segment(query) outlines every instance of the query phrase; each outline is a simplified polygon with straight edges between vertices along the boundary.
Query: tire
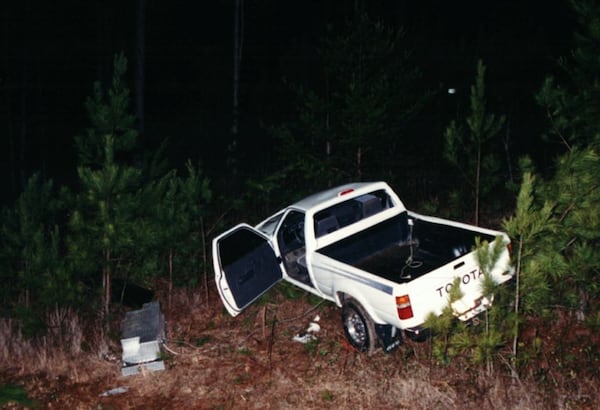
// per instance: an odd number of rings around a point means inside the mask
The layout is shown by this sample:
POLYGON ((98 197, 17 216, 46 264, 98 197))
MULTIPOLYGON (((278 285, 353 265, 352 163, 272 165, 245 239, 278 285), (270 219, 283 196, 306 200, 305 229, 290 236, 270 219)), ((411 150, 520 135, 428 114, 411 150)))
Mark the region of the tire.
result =
POLYGON ((368 314, 359 302, 350 297, 345 300, 342 307, 342 322, 346 338, 350 344, 360 352, 366 352, 371 355, 375 350, 377 346, 377 338, 374 323, 368 314))

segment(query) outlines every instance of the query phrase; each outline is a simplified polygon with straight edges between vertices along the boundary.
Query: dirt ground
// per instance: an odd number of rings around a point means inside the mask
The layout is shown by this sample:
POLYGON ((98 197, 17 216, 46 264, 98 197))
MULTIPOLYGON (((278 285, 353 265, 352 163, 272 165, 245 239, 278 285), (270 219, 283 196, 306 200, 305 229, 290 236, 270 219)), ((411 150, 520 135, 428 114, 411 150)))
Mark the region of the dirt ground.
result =
MULTIPOLYGON (((178 294, 168 312, 166 300, 160 302, 167 319, 168 339, 164 371, 144 372, 136 376, 122 377, 119 360, 120 352, 116 334, 107 355, 83 354, 70 360, 59 370, 30 370, 24 365, 6 363, 0 367, 0 383, 22 386, 33 401, 30 407, 54 409, 299 409, 333 408, 424 409, 594 409, 600 401, 600 390, 597 363, 588 363, 589 370, 569 378, 553 368, 552 357, 547 357, 546 378, 523 377, 515 380, 500 363, 489 377, 481 369, 458 362, 444 368, 432 364, 428 342, 418 343, 408 342, 392 354, 378 352, 371 356, 353 351, 345 341, 340 320, 340 309, 304 294, 294 299, 285 298, 282 291, 273 288, 266 298, 236 318, 230 317, 224 310, 215 292, 210 292, 207 299, 200 294, 178 294), (292 339, 303 333, 317 315, 320 328, 315 340, 304 344, 292 339)), ((18 408, 23 406, 9 403, 6 408, 18 408)))

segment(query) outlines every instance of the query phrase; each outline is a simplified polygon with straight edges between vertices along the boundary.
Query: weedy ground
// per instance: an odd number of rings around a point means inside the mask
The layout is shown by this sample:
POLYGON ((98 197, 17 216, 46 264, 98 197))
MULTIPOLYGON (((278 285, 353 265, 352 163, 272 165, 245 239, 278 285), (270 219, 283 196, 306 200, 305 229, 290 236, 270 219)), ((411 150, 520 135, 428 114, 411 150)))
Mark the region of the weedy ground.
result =
POLYGON ((14 323, 7 320, 0 321, 0 406, 7 408, 23 408, 162 409, 166 408, 229 409, 366 408, 393 409, 594 409, 600 401, 598 335, 586 330, 570 328, 568 317, 557 319, 554 329, 542 324, 532 324, 522 340, 523 351, 530 355, 516 379, 500 357, 491 374, 465 360, 455 359, 446 366, 436 365, 428 342, 416 343, 408 341, 391 355, 380 352, 369 356, 352 350, 344 340, 338 308, 302 293, 288 294, 289 290, 278 286, 237 318, 230 317, 224 310, 215 292, 177 290, 170 310, 166 309, 166 295, 158 295, 167 321, 167 349, 164 355, 167 370, 126 377, 120 376, 119 313, 117 309, 110 329, 104 332, 95 321, 85 321, 72 311, 53 312, 56 327, 44 337, 33 342, 23 337, 14 323), (305 344, 293 341, 294 335, 302 333, 317 314, 321 328, 315 340, 305 344))

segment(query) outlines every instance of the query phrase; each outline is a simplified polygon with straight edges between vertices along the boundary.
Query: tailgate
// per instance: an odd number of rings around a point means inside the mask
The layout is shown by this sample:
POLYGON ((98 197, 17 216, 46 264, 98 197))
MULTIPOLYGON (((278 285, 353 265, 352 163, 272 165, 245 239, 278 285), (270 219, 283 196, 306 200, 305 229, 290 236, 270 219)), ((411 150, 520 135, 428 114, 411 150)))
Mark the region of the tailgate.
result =
MULTIPOLYGON (((463 297, 452 304, 455 315, 462 320, 468 320, 485 310, 491 302, 483 298, 482 287, 483 273, 479 268, 473 251, 447 264, 408 283, 407 288, 414 317, 403 322, 404 327, 421 326, 430 313, 440 314, 449 301, 450 292, 457 277, 463 297)), ((503 255, 492 275, 496 281, 500 283, 510 279, 511 275, 506 273, 508 264, 508 251, 507 255, 503 255)))

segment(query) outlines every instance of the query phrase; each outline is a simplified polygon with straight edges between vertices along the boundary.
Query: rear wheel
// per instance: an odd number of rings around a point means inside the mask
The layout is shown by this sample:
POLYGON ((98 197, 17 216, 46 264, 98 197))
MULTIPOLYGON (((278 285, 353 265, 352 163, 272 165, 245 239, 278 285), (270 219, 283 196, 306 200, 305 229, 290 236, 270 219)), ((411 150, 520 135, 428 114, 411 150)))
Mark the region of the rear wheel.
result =
POLYGON ((347 298, 344 302, 342 308, 342 321, 345 335, 350 344, 360 352, 367 352, 370 354, 374 352, 377 343, 374 323, 360 303, 353 298, 347 298))

